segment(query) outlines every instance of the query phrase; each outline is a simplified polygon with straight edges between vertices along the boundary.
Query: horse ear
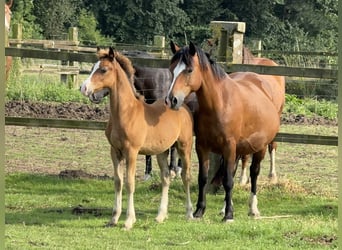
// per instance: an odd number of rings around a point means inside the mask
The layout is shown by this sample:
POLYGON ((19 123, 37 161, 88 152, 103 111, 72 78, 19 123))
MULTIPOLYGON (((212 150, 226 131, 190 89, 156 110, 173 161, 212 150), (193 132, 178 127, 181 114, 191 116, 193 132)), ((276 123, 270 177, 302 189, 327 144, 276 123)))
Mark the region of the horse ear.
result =
POLYGON ((109 58, 114 59, 115 57, 114 49, 111 47, 109 47, 109 53, 108 54, 109 58))
POLYGON ((98 45, 97 47, 97 51, 98 53, 101 49, 98 45))
POLYGON ((179 49, 180 51, 180 47, 171 40, 170 45, 172 53, 175 54, 179 49))
POLYGON ((11 8, 13 4, 13 0, 12 0, 8 3, 5 4, 9 7, 7 8, 11 8))
POLYGON ((189 54, 192 56, 194 56, 196 52, 196 47, 190 40, 189 49, 189 54))

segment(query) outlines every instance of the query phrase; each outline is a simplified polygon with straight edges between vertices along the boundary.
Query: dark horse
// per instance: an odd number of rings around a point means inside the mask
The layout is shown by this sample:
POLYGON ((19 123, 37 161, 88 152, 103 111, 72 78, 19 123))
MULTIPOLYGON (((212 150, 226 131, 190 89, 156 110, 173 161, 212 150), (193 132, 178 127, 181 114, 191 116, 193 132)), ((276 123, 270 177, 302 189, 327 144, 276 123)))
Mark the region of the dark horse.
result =
MULTIPOLYGON (((134 77, 134 85, 137 92, 144 96, 145 102, 151 104, 158 99, 165 97, 171 83, 172 77, 171 72, 166 68, 155 68, 145 67, 134 65, 135 72, 134 77)), ((177 164, 177 153, 173 145, 170 149, 170 164, 169 168, 178 174, 180 170, 180 163, 177 164)), ((145 160, 146 160, 145 175, 144 179, 147 180, 151 177, 152 167, 152 158, 150 155, 146 155, 145 160)))
MULTIPOLYGON (((145 102, 150 104, 154 102, 158 99, 165 98, 172 81, 172 74, 168 68, 157 68, 145 67, 134 65, 135 72, 134 77, 134 85, 137 92, 144 96, 145 102)), ((169 169, 174 171, 176 175, 180 175, 181 165, 181 159, 177 159, 177 151, 173 145, 170 149, 170 162, 169 169)), ((188 106, 192 113, 196 112, 198 106, 195 94, 191 94, 185 101, 185 104, 188 106)), ((151 156, 146 154, 145 180, 149 179, 151 175, 152 167, 151 156)))
POLYGON ((260 170, 260 163, 264 157, 267 145, 273 141, 279 129, 280 121, 278 111, 273 103, 272 82, 260 75, 250 72, 234 73, 234 79, 227 74, 199 48, 192 43, 190 45, 177 50, 176 46, 171 41, 171 49, 175 55, 171 58, 170 70, 173 74, 173 80, 165 102, 174 109, 178 109, 184 101, 185 97, 192 92, 196 93, 199 106, 197 117, 197 122, 194 128, 196 137, 196 151, 199 162, 199 171, 198 180, 199 190, 197 206, 194 216, 199 218, 204 215, 206 207, 206 187, 208 183, 209 153, 212 152, 223 155, 224 161, 224 167, 221 174, 222 182, 225 192, 225 210, 223 221, 233 221, 233 213, 232 193, 234 182, 235 163, 240 155, 253 154, 250 168, 251 186, 251 193, 249 201, 249 215, 254 216, 260 215, 257 205, 257 180, 260 170))

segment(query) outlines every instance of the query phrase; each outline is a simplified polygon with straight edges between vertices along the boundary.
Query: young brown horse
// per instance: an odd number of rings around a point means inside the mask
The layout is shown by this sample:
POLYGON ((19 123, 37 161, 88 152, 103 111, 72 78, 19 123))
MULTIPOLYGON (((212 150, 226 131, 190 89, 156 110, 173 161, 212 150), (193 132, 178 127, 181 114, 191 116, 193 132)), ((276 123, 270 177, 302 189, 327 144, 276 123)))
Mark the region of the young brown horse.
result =
POLYGON ((117 225, 122 210, 123 162, 126 161, 126 186, 128 195, 127 218, 125 222, 125 229, 131 229, 136 220, 133 199, 135 187, 136 160, 138 154, 156 154, 161 173, 162 187, 162 194, 160 207, 156 220, 161 223, 167 217, 168 195, 170 180, 167 158, 168 149, 176 142, 176 146, 183 163, 182 178, 186 193, 186 218, 192 218, 192 206, 190 198, 190 173, 193 130, 193 124, 191 112, 185 105, 179 107, 179 111, 175 111, 167 107, 162 99, 149 105, 135 96, 133 81, 134 69, 129 59, 111 48, 108 50, 98 50, 99 61, 96 63, 90 76, 81 86, 81 92, 93 102, 98 103, 106 95, 110 94, 110 115, 105 134, 111 146, 111 153, 114 169, 115 198, 112 218, 108 225, 117 225))
POLYGON ((260 163, 264 157, 267 145, 272 142, 278 131, 280 122, 278 111, 272 101, 272 83, 257 74, 249 72, 235 73, 234 79, 229 76, 217 65, 199 48, 192 43, 187 47, 177 50, 172 42, 171 47, 174 55, 171 60, 170 69, 174 77, 166 101, 172 108, 177 109, 181 106, 184 100, 191 92, 196 92, 199 108, 197 117, 198 121, 195 127, 196 143, 196 150, 199 161, 199 173, 198 180, 199 190, 197 208, 194 214, 195 217, 202 217, 206 208, 206 187, 208 182, 209 152, 213 152, 224 156, 224 167, 222 175, 222 181, 225 192, 225 198, 226 206, 223 221, 233 221, 233 215, 232 192, 234 183, 233 179, 236 159, 241 155, 253 154, 250 170, 251 182, 251 193, 249 203, 249 215, 254 216, 260 215, 257 205, 257 178, 260 171, 260 163))
MULTIPOLYGON (((9 46, 8 35, 9 35, 11 18, 12 12, 11 13, 11 8, 13 4, 13 0, 11 0, 7 3, 5 3, 5 33, 6 31, 5 40, 5 46, 9 46)), ((6 80, 7 82, 8 78, 12 63, 12 57, 10 56, 6 56, 6 80)))
MULTIPOLYGON (((285 76, 263 75, 261 76, 266 79, 266 80, 275 83, 271 85, 273 89, 272 92, 273 97, 272 100, 277 109, 280 117, 281 116, 285 101, 285 76)), ((267 58, 263 58, 255 57, 253 55, 247 47, 243 47, 243 64, 261 65, 270 66, 279 66, 272 60, 267 58)), ((277 143, 273 140, 268 146, 268 150, 270 157, 270 164, 269 173, 268 178, 269 176, 270 183, 277 183, 278 180, 276 172, 275 163, 275 152, 277 148, 277 143)), ((245 156, 241 158, 242 162, 242 169, 240 177, 240 184, 245 185, 248 181, 247 175, 247 171, 246 167, 249 156, 245 156)), ((233 73, 229 75, 234 78, 235 74, 233 73)))

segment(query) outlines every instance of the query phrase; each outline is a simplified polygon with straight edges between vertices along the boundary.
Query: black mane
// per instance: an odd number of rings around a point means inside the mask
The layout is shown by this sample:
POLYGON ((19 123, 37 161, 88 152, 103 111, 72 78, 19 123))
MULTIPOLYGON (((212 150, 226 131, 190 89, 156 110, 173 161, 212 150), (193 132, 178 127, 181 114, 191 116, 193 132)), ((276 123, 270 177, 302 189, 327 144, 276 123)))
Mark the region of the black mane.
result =
MULTIPOLYGON (((205 52, 200 48, 196 46, 196 50, 199 61, 200 66, 203 71, 207 70, 209 68, 211 69, 214 75, 217 79, 221 79, 225 77, 226 77, 226 72, 212 59, 211 59, 209 54, 205 52)), ((192 65, 192 61, 191 59, 192 57, 189 52, 189 48, 190 47, 186 46, 181 49, 177 51, 174 55, 171 60, 171 64, 175 62, 176 61, 182 60, 182 61, 186 66, 191 67, 192 65)))

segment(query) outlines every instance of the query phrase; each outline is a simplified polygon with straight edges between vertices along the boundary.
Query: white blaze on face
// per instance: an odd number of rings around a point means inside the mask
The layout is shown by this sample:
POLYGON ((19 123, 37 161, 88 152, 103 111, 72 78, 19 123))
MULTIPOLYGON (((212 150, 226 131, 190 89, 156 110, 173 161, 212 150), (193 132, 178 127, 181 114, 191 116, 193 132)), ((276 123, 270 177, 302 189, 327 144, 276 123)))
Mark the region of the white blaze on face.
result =
POLYGON ((173 73, 173 79, 167 95, 169 97, 170 94, 172 89, 173 89, 175 82, 177 78, 180 74, 182 71, 186 69, 186 67, 185 63, 180 60, 176 67, 174 68, 173 73))
POLYGON ((88 96, 89 94, 88 95, 89 90, 88 89, 88 85, 91 81, 91 79, 96 70, 98 69, 100 65, 100 61, 99 61, 95 64, 94 65, 92 71, 89 76, 82 84, 80 90, 83 95, 88 96))

